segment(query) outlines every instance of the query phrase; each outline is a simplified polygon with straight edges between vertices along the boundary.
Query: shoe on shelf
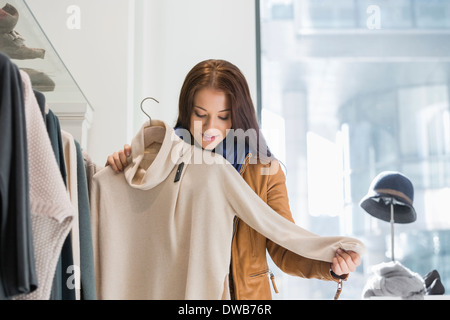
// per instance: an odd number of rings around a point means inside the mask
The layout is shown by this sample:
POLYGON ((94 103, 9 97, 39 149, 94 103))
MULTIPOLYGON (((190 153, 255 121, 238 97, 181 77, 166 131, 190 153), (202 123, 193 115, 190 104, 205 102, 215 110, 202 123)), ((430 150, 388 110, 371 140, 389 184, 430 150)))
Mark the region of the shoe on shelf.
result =
POLYGON ((17 23, 19 16, 18 12, 16 8, 9 4, 7 4, 2 8, 0 10, 0 32, 1 34, 10 32, 13 30, 17 23))

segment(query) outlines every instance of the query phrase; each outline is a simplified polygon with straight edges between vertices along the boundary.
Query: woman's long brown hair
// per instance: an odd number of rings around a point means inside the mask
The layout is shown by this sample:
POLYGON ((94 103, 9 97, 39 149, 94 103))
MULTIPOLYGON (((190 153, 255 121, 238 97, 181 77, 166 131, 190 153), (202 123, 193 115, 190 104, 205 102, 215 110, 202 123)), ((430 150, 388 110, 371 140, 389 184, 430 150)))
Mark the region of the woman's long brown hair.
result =
POLYGON ((231 106, 231 115, 232 129, 236 130, 241 129, 245 132, 250 133, 246 138, 251 150, 257 151, 259 159, 271 159, 272 157, 259 127, 254 106, 250 95, 250 91, 246 80, 240 69, 228 61, 222 60, 211 59, 200 62, 190 70, 185 79, 179 97, 179 112, 176 127, 181 127, 190 131, 190 121, 194 106, 194 95, 201 89, 206 88, 210 88, 222 91, 228 96, 231 106))

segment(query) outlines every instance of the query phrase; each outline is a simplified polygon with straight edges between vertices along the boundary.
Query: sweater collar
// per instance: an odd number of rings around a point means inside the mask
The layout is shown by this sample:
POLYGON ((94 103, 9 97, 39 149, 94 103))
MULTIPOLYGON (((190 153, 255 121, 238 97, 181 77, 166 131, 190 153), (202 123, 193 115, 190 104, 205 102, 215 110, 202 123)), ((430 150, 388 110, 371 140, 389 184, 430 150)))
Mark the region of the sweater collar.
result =
POLYGON ((162 121, 156 120, 152 120, 150 126, 150 121, 145 122, 132 141, 131 146, 132 151, 130 164, 124 170, 125 179, 131 187, 142 190, 146 190, 151 189, 163 182, 178 164, 182 162, 185 158, 190 156, 191 146, 185 143, 177 136, 172 128, 162 121), (165 129, 164 136, 160 147, 156 142, 152 147, 150 153, 146 152, 145 147, 144 134, 146 128, 159 126, 165 129))

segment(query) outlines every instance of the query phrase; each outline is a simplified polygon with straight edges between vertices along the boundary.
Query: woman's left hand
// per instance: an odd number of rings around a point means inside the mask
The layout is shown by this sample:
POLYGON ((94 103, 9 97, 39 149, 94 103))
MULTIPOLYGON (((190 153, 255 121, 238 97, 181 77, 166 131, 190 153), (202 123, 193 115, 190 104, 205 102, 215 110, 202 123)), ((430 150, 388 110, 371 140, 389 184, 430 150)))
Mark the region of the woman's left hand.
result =
POLYGON ((335 256, 332 261, 331 268, 334 273, 339 276, 355 271, 357 267, 361 264, 361 260, 359 254, 353 251, 345 251, 341 249, 338 249, 335 256))

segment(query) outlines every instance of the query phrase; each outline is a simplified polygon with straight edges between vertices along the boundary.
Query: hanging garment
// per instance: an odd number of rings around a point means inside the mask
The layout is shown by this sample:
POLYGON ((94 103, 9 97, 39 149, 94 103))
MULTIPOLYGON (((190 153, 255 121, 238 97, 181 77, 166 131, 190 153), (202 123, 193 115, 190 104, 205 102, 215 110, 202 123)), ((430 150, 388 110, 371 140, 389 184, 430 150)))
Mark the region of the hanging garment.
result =
POLYGON ((33 237, 38 283, 38 288, 31 293, 14 297, 14 299, 49 299, 56 266, 64 242, 70 230, 74 214, 74 209, 71 204, 51 144, 47 131, 28 76, 25 72, 20 71, 24 93, 24 98, 26 122, 26 131, 28 143, 29 184, 30 204, 33 237))
POLYGON ((79 234, 78 192, 77 155, 74 137, 68 132, 64 130, 61 130, 61 134, 63 147, 64 161, 67 174, 67 189, 72 205, 75 209, 74 217, 70 235, 72 246, 73 264, 68 266, 63 272, 67 278, 63 283, 65 284, 69 283, 69 287, 74 290, 75 300, 80 300, 80 276, 79 272, 80 260, 80 249, 79 245, 80 241, 79 234))
MULTIPOLYGON (((63 245, 59 259, 57 264, 51 292, 50 300, 75 300, 75 292, 74 287, 66 285, 72 276, 72 273, 68 273, 74 264, 73 258, 72 241, 70 234, 66 238, 63 245)), ((59 119, 47 105, 45 105, 46 119, 45 121, 48 134, 59 169, 64 182, 67 188, 68 173, 67 172, 64 155, 64 148, 62 136, 62 132, 59 119)))
POLYGON ((37 277, 35 267, 29 192, 28 143, 27 139, 25 111, 22 82, 18 67, 11 62, 9 58, 0 53, 0 299, 8 299, 19 294, 29 293, 37 289, 37 277))
POLYGON ((90 198, 91 194, 93 176, 102 169, 105 168, 98 165, 92 160, 87 152, 83 150, 82 153, 85 168, 86 176, 88 191, 88 195, 90 198))
POLYGON ((89 200, 88 195, 86 175, 82 153, 80 145, 69 132, 61 129, 65 163, 67 174, 67 185, 69 196, 76 212, 70 235, 72 244, 73 264, 68 266, 64 273, 67 277, 63 282, 75 291, 75 300, 92 300, 96 299, 95 283, 93 262, 92 239, 90 221, 89 200))
POLYGON ((91 210, 97 293, 98 299, 216 299, 229 298, 228 279, 233 231, 233 220, 236 215, 258 232, 287 249, 308 258, 331 262, 337 249, 352 250, 362 255, 366 249, 359 240, 345 237, 321 237, 307 231, 280 216, 258 197, 229 162, 220 155, 191 146, 179 138, 171 127, 160 121, 152 120, 144 125, 132 141, 132 160, 122 174, 115 174, 109 166, 98 172, 93 179, 91 199, 91 210), (159 128, 164 131, 160 140, 150 130, 159 128))
POLYGON ((77 140, 74 140, 76 149, 77 159, 77 170, 78 202, 79 230, 80 263, 80 300, 96 300, 95 278, 94 269, 94 259, 93 255, 91 226, 90 215, 89 198, 87 180, 82 148, 77 140))
POLYGON ((63 147, 60 123, 58 117, 54 114, 52 110, 49 109, 45 117, 45 122, 48 135, 50 139, 51 145, 62 177, 65 185, 67 184, 67 174, 65 164, 63 147))
POLYGON ((46 123, 46 101, 45 96, 44 94, 37 90, 33 90, 36 99, 42 115, 43 117, 44 123, 46 123))

